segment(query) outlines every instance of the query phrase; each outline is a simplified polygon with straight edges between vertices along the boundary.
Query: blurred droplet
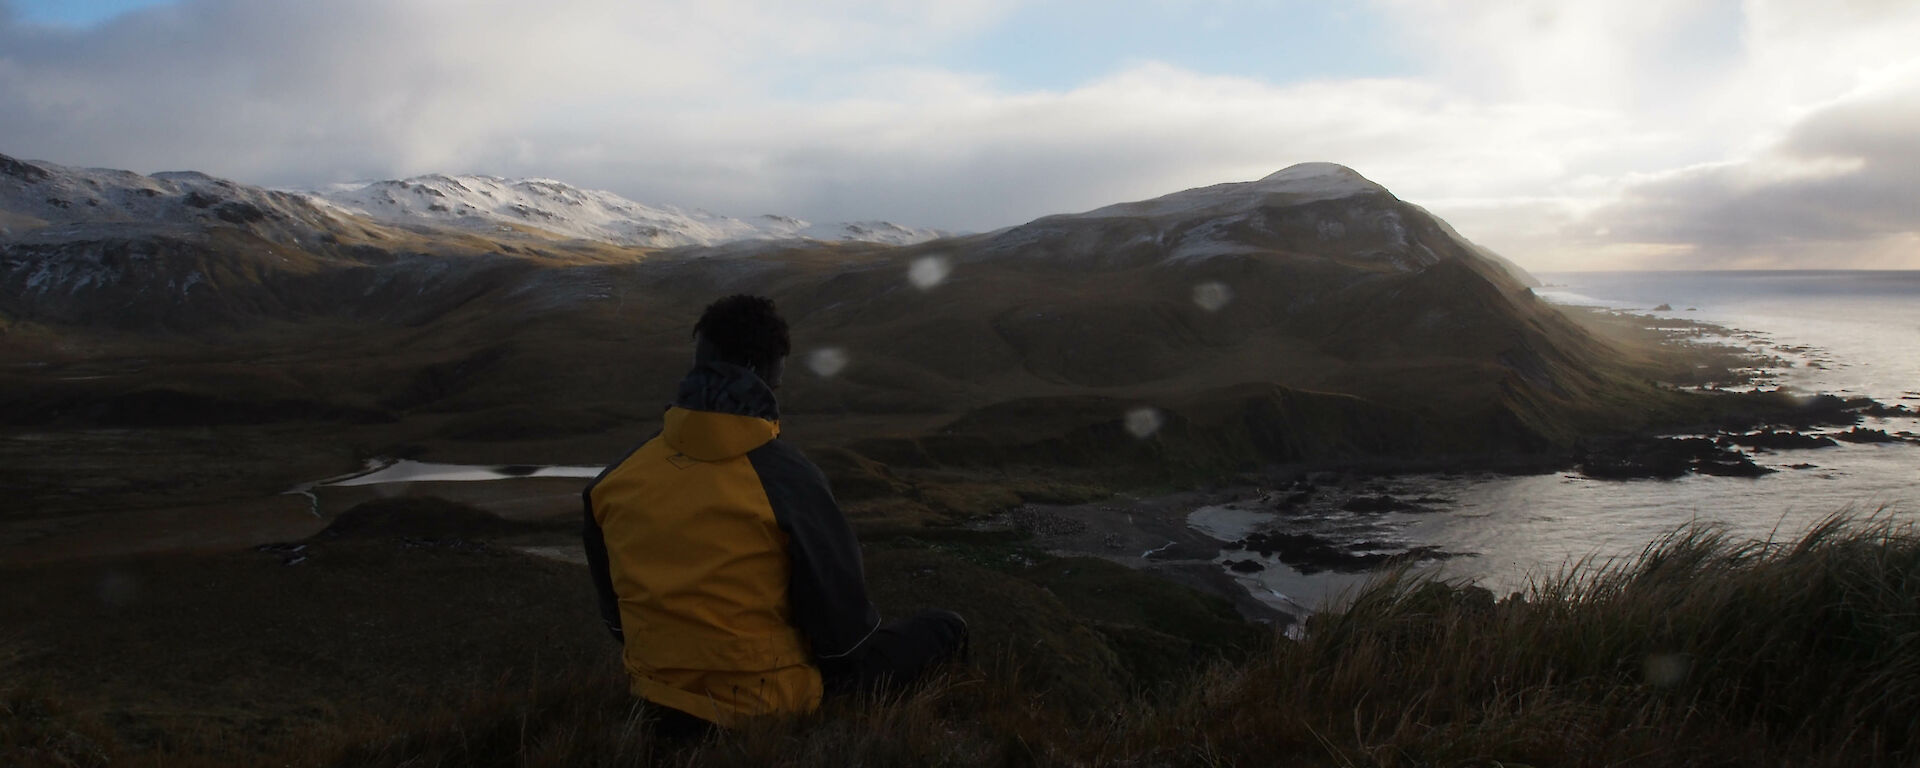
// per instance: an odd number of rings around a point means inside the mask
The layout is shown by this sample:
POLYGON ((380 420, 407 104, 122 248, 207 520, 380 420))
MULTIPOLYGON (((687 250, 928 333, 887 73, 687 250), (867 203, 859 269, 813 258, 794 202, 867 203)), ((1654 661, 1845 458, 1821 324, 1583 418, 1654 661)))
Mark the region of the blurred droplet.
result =
POLYGON ((1644 675, 1647 683, 1656 687, 1671 687, 1684 681, 1690 669, 1691 663, 1685 654, 1650 654, 1644 662, 1644 675))
POLYGON ((1162 414, 1156 409, 1149 407, 1143 407, 1129 410, 1125 417, 1125 429, 1137 438, 1144 439, 1153 435, 1160 429, 1164 422, 1162 414))
POLYGON ((116 608, 128 606, 140 599, 141 587, 135 578, 123 572, 115 570, 104 574, 97 585, 97 595, 102 604, 116 608))
POLYGON ((844 350, 836 347, 827 347, 814 350, 807 356, 807 366, 813 373, 823 378, 830 378, 843 370, 850 360, 844 350))
POLYGON ((1232 301, 1233 296, 1230 288, 1222 282, 1212 281, 1194 285, 1192 296, 1194 303, 1206 311, 1215 312, 1221 309, 1232 301))
POLYGON ((946 257, 935 255, 922 257, 913 262, 909 271, 909 278, 913 285, 922 290, 928 290, 942 283, 951 272, 951 265, 946 257))

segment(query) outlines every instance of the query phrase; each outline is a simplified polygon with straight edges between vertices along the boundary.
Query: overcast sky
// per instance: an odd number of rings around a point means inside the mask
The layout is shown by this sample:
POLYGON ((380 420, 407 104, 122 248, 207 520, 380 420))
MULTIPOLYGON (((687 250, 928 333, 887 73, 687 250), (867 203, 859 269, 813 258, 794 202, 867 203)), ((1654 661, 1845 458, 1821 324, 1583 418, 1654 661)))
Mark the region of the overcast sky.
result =
POLYGON ((1380 0, 1361 2, 1206 0, 808 0, 0 0, 0 153, 64 164, 151 171, 193 169, 265 186, 296 186, 437 172, 550 177, 648 202, 700 207, 728 215, 780 213, 818 220, 885 219, 913 225, 979 231, 1207 184, 1255 179, 1299 161, 1341 162, 1454 223, 1461 232, 1536 271, 1632 268, 1920 268, 1920 1, 1906 0, 1380 0))

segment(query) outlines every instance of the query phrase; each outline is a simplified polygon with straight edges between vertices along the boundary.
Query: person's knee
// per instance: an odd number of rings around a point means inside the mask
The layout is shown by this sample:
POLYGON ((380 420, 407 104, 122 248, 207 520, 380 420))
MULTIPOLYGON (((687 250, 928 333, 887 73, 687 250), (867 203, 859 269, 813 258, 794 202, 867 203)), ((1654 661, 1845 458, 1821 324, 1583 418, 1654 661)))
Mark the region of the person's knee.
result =
POLYGON ((914 617, 915 622, 925 627, 925 631, 937 638, 944 651, 943 657, 964 656, 969 640, 969 627, 965 619, 959 614, 949 610, 935 609, 922 612, 914 617))

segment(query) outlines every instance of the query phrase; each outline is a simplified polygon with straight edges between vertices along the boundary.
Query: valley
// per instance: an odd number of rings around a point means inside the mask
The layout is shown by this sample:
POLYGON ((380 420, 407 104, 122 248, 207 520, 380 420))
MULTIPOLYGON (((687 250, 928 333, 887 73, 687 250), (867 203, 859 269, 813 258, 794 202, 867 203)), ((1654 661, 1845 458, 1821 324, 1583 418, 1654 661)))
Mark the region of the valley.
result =
POLYGON ((1696 387, 1737 382, 1753 358, 1626 315, 1565 309, 1541 301, 1526 273, 1348 168, 1324 163, 983 233, 891 242, 815 239, 795 226, 734 240, 635 240, 632 220, 551 230, 528 223, 450 223, 399 204, 377 211, 193 175, 85 171, 5 158, 0 173, 0 539, 0 577, 19 585, 0 606, 17 669, 61 693, 73 733, 133 751, 267 755, 338 748, 381 721, 561 671, 603 668, 608 656, 579 567, 562 560, 578 534, 580 478, 540 477, 311 487, 381 459, 476 465, 603 465, 652 433, 689 359, 691 322, 710 300, 736 292, 772 296, 794 328, 795 363, 781 392, 782 432, 823 468, 865 548, 876 599, 888 614, 948 604, 974 617, 989 676, 1017 678, 1072 711, 1255 652, 1299 615, 1252 598, 1216 560, 1279 553, 1300 542, 1209 539, 1187 524, 1194 508, 1255 502, 1320 477, 1332 505, 1381 495, 1369 485, 1412 472, 1568 470, 1604 444, 1662 432, 1855 419, 1867 403, 1810 402, 1781 393, 1715 394, 1696 387))

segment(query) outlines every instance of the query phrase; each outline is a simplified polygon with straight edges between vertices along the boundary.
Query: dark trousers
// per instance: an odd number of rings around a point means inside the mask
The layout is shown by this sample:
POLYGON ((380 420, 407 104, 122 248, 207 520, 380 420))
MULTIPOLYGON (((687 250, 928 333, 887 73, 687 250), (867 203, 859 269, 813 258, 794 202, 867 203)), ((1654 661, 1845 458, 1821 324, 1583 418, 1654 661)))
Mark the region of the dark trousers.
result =
POLYGON ((957 658, 964 660, 968 642, 968 629, 965 620, 953 611, 927 610, 907 618, 883 624, 848 657, 823 661, 819 663, 827 696, 858 693, 895 692, 909 687, 946 662, 957 658))

